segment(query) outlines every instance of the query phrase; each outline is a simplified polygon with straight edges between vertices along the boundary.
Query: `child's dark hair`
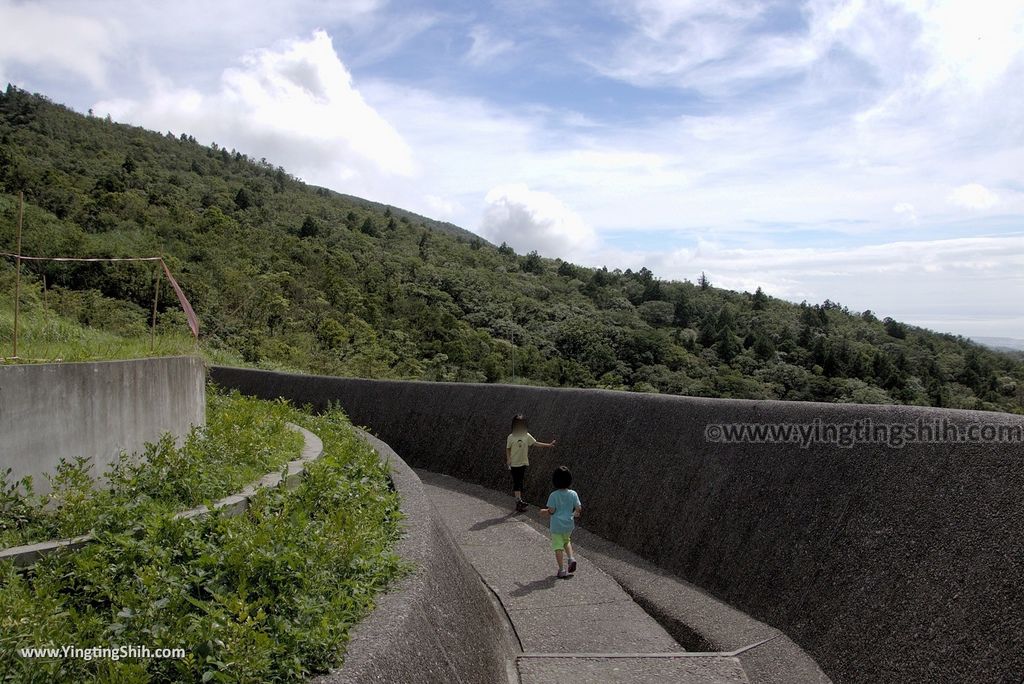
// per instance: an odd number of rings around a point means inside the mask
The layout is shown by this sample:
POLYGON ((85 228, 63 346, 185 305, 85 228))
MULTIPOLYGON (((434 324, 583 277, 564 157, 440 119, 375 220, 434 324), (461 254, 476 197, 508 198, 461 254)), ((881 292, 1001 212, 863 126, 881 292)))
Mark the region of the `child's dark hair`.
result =
POLYGON ((553 486, 557 489, 565 489, 571 486, 572 482, 572 474, 566 466, 559 466, 553 473, 552 478, 553 486))
POLYGON ((525 427, 527 422, 524 414, 518 414, 513 417, 511 428, 514 433, 519 424, 521 424, 525 427))

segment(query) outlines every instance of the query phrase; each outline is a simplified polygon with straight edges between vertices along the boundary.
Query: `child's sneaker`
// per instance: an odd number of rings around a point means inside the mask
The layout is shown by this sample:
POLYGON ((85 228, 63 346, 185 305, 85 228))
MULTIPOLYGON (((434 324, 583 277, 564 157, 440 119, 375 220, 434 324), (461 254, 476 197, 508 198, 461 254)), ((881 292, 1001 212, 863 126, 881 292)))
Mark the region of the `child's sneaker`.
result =
POLYGON ((575 559, 568 559, 568 567, 567 572, 570 574, 575 573, 577 567, 577 563, 575 559))
POLYGON ((528 509, 528 504, 521 500, 517 500, 515 507, 516 512, 524 512, 528 509))
POLYGON ((556 578, 563 579, 567 578, 570 576, 569 575, 565 570, 561 569, 557 572, 556 578))

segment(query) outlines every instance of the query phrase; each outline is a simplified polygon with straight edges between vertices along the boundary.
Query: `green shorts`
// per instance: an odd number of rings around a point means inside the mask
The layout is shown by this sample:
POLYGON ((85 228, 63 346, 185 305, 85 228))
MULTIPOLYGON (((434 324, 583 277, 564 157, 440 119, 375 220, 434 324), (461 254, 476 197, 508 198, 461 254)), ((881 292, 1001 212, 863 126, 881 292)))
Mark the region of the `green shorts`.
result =
POLYGON ((551 532, 551 548, 554 550, 563 550, 566 544, 570 543, 570 539, 571 533, 559 533, 551 532))

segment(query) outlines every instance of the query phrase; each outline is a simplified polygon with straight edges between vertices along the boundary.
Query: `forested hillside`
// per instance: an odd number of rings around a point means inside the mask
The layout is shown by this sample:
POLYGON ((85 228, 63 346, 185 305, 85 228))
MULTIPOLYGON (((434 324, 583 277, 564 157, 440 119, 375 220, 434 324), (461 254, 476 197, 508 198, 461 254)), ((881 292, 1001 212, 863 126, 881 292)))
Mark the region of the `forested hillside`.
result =
MULTIPOLYGON (((829 302, 797 305, 764 294, 723 291, 695 273, 696 282, 665 282, 643 268, 638 272, 586 268, 494 246, 455 226, 299 182, 282 169, 239 152, 85 116, 10 86, 0 98, 0 251, 13 251, 18 191, 26 193, 24 253, 36 255, 146 256, 164 254, 202 320, 204 347, 261 366, 370 377, 495 382, 512 380, 522 382, 727 397, 921 404, 1024 412, 1024 363, 1018 358, 988 350, 956 336, 928 331, 829 302)), ((30 263, 24 265, 38 291, 45 275, 48 307, 98 328, 144 330, 152 300, 153 265, 30 263)), ((160 305, 162 325, 183 324, 172 297, 163 296, 160 305)), ((11 293, 13 263, 0 258, 0 289, 11 293)))

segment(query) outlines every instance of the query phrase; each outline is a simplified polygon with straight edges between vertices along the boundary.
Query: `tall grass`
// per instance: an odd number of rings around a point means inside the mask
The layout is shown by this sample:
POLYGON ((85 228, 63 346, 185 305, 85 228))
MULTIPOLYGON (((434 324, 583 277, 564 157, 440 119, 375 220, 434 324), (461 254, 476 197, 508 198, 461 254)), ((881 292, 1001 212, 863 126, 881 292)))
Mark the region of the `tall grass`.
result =
POLYGON ((13 358, 14 312, 12 295, 0 295, 0 364, 93 361, 198 354, 215 363, 241 365, 241 360, 235 354, 197 343, 181 321, 158 322, 155 337, 148 332, 120 333, 115 331, 82 324, 78 321, 57 313, 45 305, 39 293, 30 291, 23 294, 19 320, 17 358, 13 358))

